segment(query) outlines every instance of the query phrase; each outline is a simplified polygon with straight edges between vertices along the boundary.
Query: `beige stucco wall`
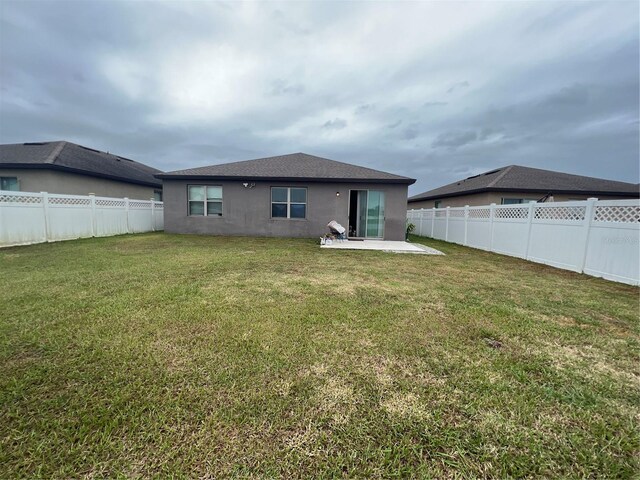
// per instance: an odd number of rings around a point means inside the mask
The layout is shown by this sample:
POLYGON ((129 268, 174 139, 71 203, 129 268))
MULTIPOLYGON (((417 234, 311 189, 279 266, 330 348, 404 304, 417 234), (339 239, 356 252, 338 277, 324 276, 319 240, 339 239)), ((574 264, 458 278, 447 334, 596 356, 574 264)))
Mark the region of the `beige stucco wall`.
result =
POLYGON ((17 177, 20 191, 33 192, 42 192, 78 195, 86 195, 92 193, 98 196, 116 197, 120 198, 127 197, 133 199, 142 199, 147 200, 154 197, 154 190, 162 191, 160 187, 156 188, 73 173, 52 170, 28 169, 0 169, 0 177, 17 177))
MULTIPOLYGON (((439 208, 454 207, 464 207, 465 205, 474 206, 489 205, 493 203, 500 205, 503 198, 522 198, 534 201, 541 198, 546 194, 540 193, 496 192, 488 192, 484 193, 474 194, 440 199, 441 203, 439 208)), ((553 194, 553 201, 558 202, 576 200, 585 200, 592 197, 591 195, 571 195, 553 194)), ((423 201, 408 203, 408 209, 434 208, 436 199, 423 201)), ((626 198, 633 198, 635 197, 607 196, 598 196, 597 198, 601 200, 618 200, 626 198)))

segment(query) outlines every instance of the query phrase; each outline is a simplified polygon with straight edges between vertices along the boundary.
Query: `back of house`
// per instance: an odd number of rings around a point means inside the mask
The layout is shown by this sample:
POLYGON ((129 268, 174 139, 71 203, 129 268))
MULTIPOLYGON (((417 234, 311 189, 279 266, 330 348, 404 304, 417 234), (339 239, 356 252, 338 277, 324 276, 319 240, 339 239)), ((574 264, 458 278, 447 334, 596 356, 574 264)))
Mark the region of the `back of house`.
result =
POLYGON ((169 172, 155 175, 163 181, 165 220, 165 231, 175 233, 196 233, 200 234, 293 237, 315 237, 328 233, 327 225, 332 219, 346 227, 350 238, 370 238, 394 240, 405 240, 406 212, 408 187, 415 179, 302 153, 291 154, 169 172))

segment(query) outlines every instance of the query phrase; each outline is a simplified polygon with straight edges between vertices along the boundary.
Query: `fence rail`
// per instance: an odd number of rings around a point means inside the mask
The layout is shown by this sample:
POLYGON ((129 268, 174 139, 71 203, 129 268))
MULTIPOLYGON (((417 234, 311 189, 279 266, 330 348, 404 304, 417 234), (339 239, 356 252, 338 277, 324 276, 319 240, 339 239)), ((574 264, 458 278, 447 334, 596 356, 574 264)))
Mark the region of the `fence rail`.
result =
POLYGON ((163 203, 151 200, 139 200, 135 199, 72 195, 7 191, 0 190, 0 247, 48 242, 89 237, 109 236, 130 233, 138 233, 163 230, 163 203))
POLYGON ((415 234, 503 254, 632 285, 640 285, 640 200, 605 200, 590 199, 585 201, 546 203, 532 203, 519 205, 492 205, 453 208, 408 210, 406 219, 416 226, 415 234))

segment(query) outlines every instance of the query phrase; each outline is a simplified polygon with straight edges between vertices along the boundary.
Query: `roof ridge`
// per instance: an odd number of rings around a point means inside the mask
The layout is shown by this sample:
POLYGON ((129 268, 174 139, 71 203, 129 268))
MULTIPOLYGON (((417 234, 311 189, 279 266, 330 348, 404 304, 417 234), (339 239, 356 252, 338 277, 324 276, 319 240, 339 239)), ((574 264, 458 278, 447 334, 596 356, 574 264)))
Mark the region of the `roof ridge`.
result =
POLYGON ((401 179, 408 179, 409 177, 399 175, 365 166, 353 164, 315 155, 302 152, 296 152, 294 153, 276 155, 265 157, 261 157, 252 159, 235 161, 189 168, 185 169, 171 171, 162 173, 170 174, 180 172, 190 172, 195 170, 199 170, 207 168, 228 166, 252 162, 257 162, 267 160, 280 159, 288 157, 304 156, 348 167, 355 167, 379 174, 389 175, 401 179))
POLYGON ((587 179, 594 180, 612 182, 621 183, 629 185, 637 185, 636 183, 619 180, 616 180, 608 178, 595 177, 590 175, 585 175, 574 173, 567 172, 563 171, 550 170, 534 167, 523 165, 514 165, 512 166, 517 167, 520 169, 534 170, 540 172, 551 172, 558 175, 562 175, 587 179))
POLYGON ((514 165, 510 165, 506 167, 505 167, 503 172, 502 172, 491 182, 487 185, 487 189, 489 187, 495 186, 496 183, 500 180, 509 172, 510 172, 514 165))
POLYGON ((59 141, 58 144, 52 151, 45 160, 44 163, 54 164, 57 158, 62 150, 66 145, 67 141, 59 141))

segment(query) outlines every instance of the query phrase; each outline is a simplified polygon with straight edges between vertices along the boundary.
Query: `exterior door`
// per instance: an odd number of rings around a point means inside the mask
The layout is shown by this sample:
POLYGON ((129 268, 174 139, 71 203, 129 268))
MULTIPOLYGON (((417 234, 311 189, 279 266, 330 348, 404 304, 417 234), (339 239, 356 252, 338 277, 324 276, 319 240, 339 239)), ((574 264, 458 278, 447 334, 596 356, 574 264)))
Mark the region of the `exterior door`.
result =
POLYGON ((371 190, 354 190, 349 193, 356 199, 350 203, 349 217, 351 226, 355 225, 354 233, 356 237, 365 238, 384 238, 384 214, 385 210, 384 199, 384 192, 371 190))
POLYGON ((356 234, 357 237, 366 237, 367 221, 367 203, 368 191, 364 190, 359 190, 361 191, 357 191, 357 196, 358 200, 357 209, 358 212, 356 234))
POLYGON ((372 190, 368 192, 367 205, 367 223, 366 238, 384 238, 384 213, 385 209, 384 200, 384 192, 372 190))

